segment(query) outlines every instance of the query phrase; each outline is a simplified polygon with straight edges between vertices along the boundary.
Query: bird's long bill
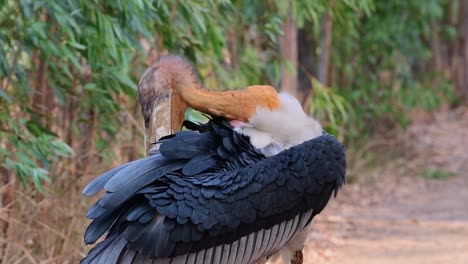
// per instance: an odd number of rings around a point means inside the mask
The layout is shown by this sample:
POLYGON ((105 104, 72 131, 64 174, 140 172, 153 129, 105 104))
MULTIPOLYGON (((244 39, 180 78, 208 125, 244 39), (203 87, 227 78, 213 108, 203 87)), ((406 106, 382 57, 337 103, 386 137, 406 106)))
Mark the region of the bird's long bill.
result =
POLYGON ((175 56, 166 56, 161 58, 147 69, 142 76, 139 83, 138 92, 139 99, 145 123, 146 146, 147 150, 153 147, 153 143, 157 142, 160 138, 180 130, 187 105, 196 110, 215 116, 224 117, 231 120, 239 120, 247 122, 259 107, 270 109, 275 109, 279 107, 279 98, 275 89, 267 85, 260 85, 250 86, 244 90, 217 92, 203 89, 191 64, 181 57, 175 56))
POLYGON ((222 91, 210 91, 202 89, 187 89, 180 93, 183 99, 188 105, 196 110, 216 116, 220 116, 232 120, 239 120, 247 122, 251 116, 255 113, 257 107, 261 107, 269 109, 277 109, 279 106, 279 98, 277 93, 273 86, 263 85, 248 86, 246 90, 222 91))
POLYGON ((145 118, 145 142, 147 151, 153 148, 157 148, 156 142, 163 137, 174 133, 180 130, 183 122, 185 112, 187 105, 183 102, 178 94, 172 93, 170 89, 165 90, 160 88, 153 96, 149 97, 150 99, 147 103, 146 108, 144 105, 145 101, 142 101, 140 96, 140 101, 142 105, 145 118))

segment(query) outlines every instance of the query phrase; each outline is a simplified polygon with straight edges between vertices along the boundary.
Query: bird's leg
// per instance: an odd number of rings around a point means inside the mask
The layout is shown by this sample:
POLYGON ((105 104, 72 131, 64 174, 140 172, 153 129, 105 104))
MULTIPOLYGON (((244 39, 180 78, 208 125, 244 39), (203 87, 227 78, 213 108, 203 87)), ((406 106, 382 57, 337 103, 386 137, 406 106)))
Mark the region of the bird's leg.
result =
POLYGON ((291 260, 291 264, 302 264, 303 262, 303 252, 300 250, 296 250, 298 251, 295 251, 291 260))
POLYGON ((303 262, 303 251, 305 242, 307 238, 309 229, 311 225, 310 223, 309 225, 304 228, 301 232, 290 241, 288 243, 286 246, 286 249, 288 253, 290 262, 292 264, 302 264, 303 262))

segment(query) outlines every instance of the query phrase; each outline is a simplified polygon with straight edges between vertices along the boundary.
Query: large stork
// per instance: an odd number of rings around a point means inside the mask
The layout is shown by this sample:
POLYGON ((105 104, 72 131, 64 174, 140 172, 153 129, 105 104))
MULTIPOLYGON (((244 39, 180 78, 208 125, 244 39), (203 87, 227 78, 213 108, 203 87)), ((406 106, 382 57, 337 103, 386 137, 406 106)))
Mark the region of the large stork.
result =
POLYGON ((324 132, 318 122, 305 114, 297 100, 286 94, 278 94, 272 86, 251 86, 241 91, 212 92, 203 89, 191 64, 178 56, 168 56, 160 59, 145 72, 140 81, 139 92, 149 143, 158 142, 147 157, 122 165, 103 174, 91 182, 82 193, 91 197, 104 189, 104 193, 86 214, 92 221, 85 233, 85 243, 92 244, 106 234, 105 239, 92 249, 81 263, 224 263, 228 264, 263 263, 279 252, 290 256, 301 252, 312 218, 323 210, 330 198, 344 182, 346 162, 343 147, 335 138, 324 132), (187 106, 211 115, 212 119, 205 125, 182 120, 187 106), (187 130, 180 131, 183 122, 187 130))

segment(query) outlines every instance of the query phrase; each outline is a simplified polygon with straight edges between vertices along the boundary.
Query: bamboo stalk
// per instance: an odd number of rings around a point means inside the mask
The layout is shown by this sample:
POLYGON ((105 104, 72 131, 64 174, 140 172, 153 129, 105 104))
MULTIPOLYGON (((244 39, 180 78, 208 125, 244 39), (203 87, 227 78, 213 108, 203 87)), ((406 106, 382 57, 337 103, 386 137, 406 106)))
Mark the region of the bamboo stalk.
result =
POLYGON ((288 18, 283 22, 282 27, 284 34, 279 37, 279 47, 280 53, 284 59, 286 63, 282 66, 281 71, 281 77, 282 81, 281 84, 282 90, 296 97, 299 97, 297 73, 298 67, 298 55, 297 32, 297 28, 293 13, 292 3, 293 2, 289 1, 288 6, 288 18))
MULTIPOLYGON (((322 30, 321 35, 320 52, 319 73, 318 78, 321 84, 328 87, 328 82, 329 76, 328 76, 330 61, 331 47, 332 35, 332 31, 333 19, 329 11, 324 14, 322 21, 322 30)), ((334 5, 333 0, 329 0, 329 4, 331 8, 334 5)))

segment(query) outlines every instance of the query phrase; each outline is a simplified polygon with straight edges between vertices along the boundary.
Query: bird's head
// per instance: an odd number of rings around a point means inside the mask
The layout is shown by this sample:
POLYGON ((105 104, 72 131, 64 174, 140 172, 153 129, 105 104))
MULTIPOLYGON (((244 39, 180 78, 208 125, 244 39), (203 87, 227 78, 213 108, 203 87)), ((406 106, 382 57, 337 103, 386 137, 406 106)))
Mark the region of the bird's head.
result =
POLYGON ((192 65, 184 59, 178 56, 164 56, 148 69, 147 69, 140 80, 139 87, 139 97, 148 135, 153 135, 146 142, 155 142, 160 138, 180 130, 187 106, 205 113, 215 116, 223 117, 229 120, 236 131, 250 137, 252 144, 266 155, 273 155, 283 150, 319 135, 322 131, 318 122, 306 115, 298 101, 292 96, 285 94, 278 94, 272 86, 266 85, 258 85, 250 86, 243 90, 227 91, 210 91, 203 89, 192 65))

